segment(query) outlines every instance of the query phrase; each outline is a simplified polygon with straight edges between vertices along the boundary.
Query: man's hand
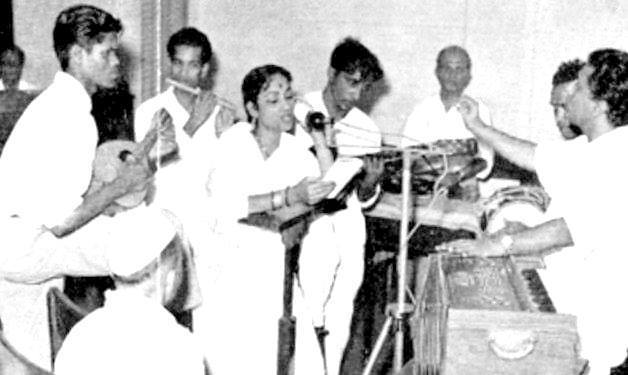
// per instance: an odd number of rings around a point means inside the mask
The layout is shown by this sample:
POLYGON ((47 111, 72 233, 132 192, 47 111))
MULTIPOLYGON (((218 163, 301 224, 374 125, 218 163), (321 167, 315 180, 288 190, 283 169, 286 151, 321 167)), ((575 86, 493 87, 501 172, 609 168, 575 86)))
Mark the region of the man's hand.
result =
POLYGON ((484 257, 505 255, 505 250, 496 236, 483 236, 477 239, 464 239, 448 242, 437 246, 435 250, 459 254, 466 256, 477 256, 484 257))
POLYGON ((152 125, 157 131, 157 140, 155 145, 149 154, 150 157, 155 159, 164 155, 167 155, 177 150, 178 146, 176 140, 176 133, 171 115, 163 108, 162 108, 153 115, 152 121, 152 125))
POLYGON ((474 122, 479 121, 479 107, 477 102, 473 99, 465 95, 464 94, 456 105, 457 109, 460 113, 467 127, 472 126, 474 122))
POLYGON ((235 106, 227 100, 219 97, 210 91, 206 91, 204 90, 197 96, 189 119, 182 129, 191 137, 195 134, 198 129, 207 121, 215 109, 216 106, 219 105, 226 110, 230 111, 232 113, 224 112, 220 126, 217 122, 216 131, 218 137, 228 126, 226 124, 232 125, 235 111, 235 106))
POLYGON ((374 155, 365 156, 363 168, 365 172, 363 178, 359 181, 358 198, 362 201, 366 201, 375 193, 377 184, 380 182, 384 172, 384 162, 382 158, 374 155))
POLYGON ((334 182, 322 181, 320 177, 317 178, 313 177, 304 177, 296 186, 292 187, 288 190, 289 195, 288 200, 290 204, 301 202, 307 204, 312 205, 317 203, 329 195, 335 186, 334 182))
POLYGON ((235 121, 235 110, 231 107, 224 106, 220 103, 220 108, 216 118, 215 125, 215 129, 216 137, 219 138, 225 130, 229 129, 233 125, 235 121))

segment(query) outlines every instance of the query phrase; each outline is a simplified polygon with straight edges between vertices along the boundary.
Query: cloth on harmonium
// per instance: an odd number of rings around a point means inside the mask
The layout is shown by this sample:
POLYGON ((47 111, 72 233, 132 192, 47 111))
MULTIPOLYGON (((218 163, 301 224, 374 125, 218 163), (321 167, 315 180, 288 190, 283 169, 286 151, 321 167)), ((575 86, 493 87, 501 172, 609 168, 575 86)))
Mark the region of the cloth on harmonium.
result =
POLYGON ((533 258, 498 257, 492 258, 462 257, 450 254, 433 254, 422 259, 418 267, 416 293, 417 307, 411 320, 414 354, 412 374, 542 374, 566 375, 579 374, 585 362, 580 358, 575 316, 556 313, 550 298, 534 268, 539 266, 540 262, 533 258))

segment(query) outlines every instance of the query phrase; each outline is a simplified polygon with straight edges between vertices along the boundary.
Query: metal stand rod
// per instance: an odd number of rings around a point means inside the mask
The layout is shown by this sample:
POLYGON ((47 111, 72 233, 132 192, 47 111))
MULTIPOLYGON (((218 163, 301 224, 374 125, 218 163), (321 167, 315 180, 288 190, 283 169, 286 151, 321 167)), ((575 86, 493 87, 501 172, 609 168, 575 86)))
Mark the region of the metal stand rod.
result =
POLYGON ((369 357, 368 361, 361 375, 366 375, 370 374, 375 363, 376 359, 379 354, 384 343, 389 330, 392 324, 393 318, 392 316, 388 316, 374 346, 372 353, 369 357))
POLYGON ((398 275, 397 290, 397 309, 395 317, 399 326, 396 332, 395 341, 395 347, 393 365, 393 369, 395 374, 400 372, 403 366, 404 332, 402 321, 405 303, 406 279, 406 268, 408 249, 408 242, 407 240, 409 221, 410 189, 411 175, 410 171, 411 167, 410 151, 403 150, 402 179, 402 198, 401 217, 399 241, 399 252, 397 260, 397 271, 398 275))

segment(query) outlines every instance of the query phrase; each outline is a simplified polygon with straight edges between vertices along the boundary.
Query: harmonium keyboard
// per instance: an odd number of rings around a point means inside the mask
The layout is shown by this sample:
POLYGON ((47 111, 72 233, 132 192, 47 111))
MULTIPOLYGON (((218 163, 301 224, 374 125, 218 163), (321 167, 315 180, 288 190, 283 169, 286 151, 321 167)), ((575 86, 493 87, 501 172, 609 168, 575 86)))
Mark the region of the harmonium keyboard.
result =
POLYGON ((584 363, 579 356, 579 344, 575 316, 557 314, 535 268, 535 262, 525 262, 513 257, 497 257, 491 258, 463 257, 451 254, 433 254, 420 259, 416 282, 416 309, 411 319, 414 356, 412 367, 412 375, 437 374, 453 375, 498 374, 523 374, 530 375, 539 374, 566 375, 580 374, 584 363))

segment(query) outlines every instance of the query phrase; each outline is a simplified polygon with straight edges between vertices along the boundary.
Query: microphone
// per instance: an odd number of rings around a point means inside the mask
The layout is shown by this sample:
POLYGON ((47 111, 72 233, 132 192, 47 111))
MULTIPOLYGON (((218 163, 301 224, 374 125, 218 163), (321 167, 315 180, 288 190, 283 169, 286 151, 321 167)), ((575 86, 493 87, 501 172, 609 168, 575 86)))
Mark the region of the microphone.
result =
POLYGON ((449 188, 463 181, 475 176, 486 168, 488 164, 486 160, 479 158, 474 158, 473 160, 459 170, 455 172, 446 174, 440 181, 438 181, 439 188, 449 188))

